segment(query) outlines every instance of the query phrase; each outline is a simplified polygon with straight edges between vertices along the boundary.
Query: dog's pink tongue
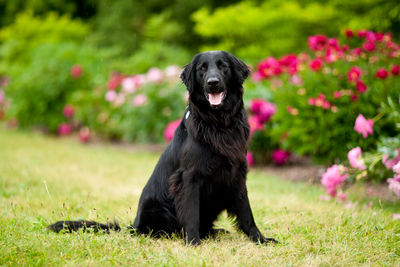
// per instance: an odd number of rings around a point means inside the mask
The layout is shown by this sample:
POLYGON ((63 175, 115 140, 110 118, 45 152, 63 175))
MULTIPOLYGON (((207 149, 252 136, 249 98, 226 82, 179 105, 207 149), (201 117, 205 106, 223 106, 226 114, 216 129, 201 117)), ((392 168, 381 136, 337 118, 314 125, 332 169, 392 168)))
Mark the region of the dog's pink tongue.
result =
POLYGON ((221 93, 208 93, 208 99, 211 105, 217 105, 221 104, 221 103, 223 99, 223 92, 219 92, 221 93))

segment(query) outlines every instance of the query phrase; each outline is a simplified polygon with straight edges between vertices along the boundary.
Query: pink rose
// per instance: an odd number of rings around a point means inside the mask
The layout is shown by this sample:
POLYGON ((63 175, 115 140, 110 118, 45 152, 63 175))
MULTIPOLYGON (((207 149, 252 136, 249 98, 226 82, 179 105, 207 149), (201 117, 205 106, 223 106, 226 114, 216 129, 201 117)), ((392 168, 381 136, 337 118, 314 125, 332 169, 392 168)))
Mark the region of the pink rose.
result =
POLYGON ((147 96, 143 94, 139 94, 135 96, 134 96, 132 100, 132 105, 137 107, 140 106, 145 105, 147 102, 147 96))
POLYGON ((359 67, 355 66, 353 66, 348 72, 347 74, 348 78, 349 81, 352 82, 357 81, 361 76, 361 69, 359 67))
POLYGON ((319 71, 322 67, 323 63, 321 59, 317 58, 313 60, 309 63, 309 67, 314 71, 319 71))
POLYGON ((249 150, 246 155, 247 161, 249 166, 253 166, 254 164, 254 159, 252 154, 249 150))
POLYGON ((388 76, 388 72, 383 68, 379 68, 376 73, 376 77, 383 80, 387 78, 388 76))
POLYGON ((73 117, 75 113, 75 109, 72 105, 68 104, 66 105, 65 105, 63 109, 63 113, 64 117, 69 118, 73 117))
POLYGON ((287 161, 291 154, 289 151, 281 150, 282 149, 277 149, 273 151, 272 158, 275 164, 278 165, 284 165, 287 161))
POLYGON ((67 123, 61 123, 58 128, 58 132, 60 136, 62 136, 69 135, 72 131, 72 126, 67 123))
POLYGON ((150 68, 147 73, 146 76, 147 81, 153 83, 161 83, 163 80, 164 76, 163 72, 159 69, 155 67, 151 68, 150 68))
POLYGON ((257 115, 252 115, 248 117, 248 122, 250 126, 250 137, 256 131, 261 130, 263 129, 263 125, 260 121, 257 115))
POLYGON ((83 69, 82 69, 81 65, 77 64, 71 67, 70 73, 73 78, 77 78, 81 77, 82 73, 83 73, 83 69))
POLYGON ((399 65, 393 65, 391 69, 391 70, 392 75, 396 75, 395 76, 399 75, 400 69, 399 65))
POLYGON ((364 163, 364 161, 361 156, 362 156, 362 151, 360 147, 357 147, 352 149, 348 152, 347 156, 350 163, 351 167, 361 170, 361 171, 366 169, 366 167, 364 163))
POLYGON ((173 138, 175 131, 181 122, 181 119, 179 119, 174 121, 173 121, 169 123, 168 124, 165 129, 164 132, 164 137, 167 142, 170 142, 173 138))
POLYGON ((373 128, 372 130, 373 125, 373 121, 370 119, 366 120, 364 116, 361 114, 359 114, 355 122, 354 130, 363 135, 364 139, 365 138, 369 135, 372 135, 373 133, 373 128))
POLYGON ((348 175, 347 173, 343 173, 343 171, 338 165, 334 165, 327 169, 327 170, 322 176, 321 181, 322 185, 326 186, 327 193, 333 197, 335 197, 337 193, 337 189, 340 187, 344 180, 346 180, 348 175))
POLYGON ((323 35, 317 35, 313 36, 310 36, 308 39, 308 45, 311 50, 315 51, 319 51, 324 49, 326 44, 327 44, 327 37, 323 35))
POLYGON ((83 143, 88 143, 90 141, 91 137, 90 129, 88 127, 84 127, 80 129, 79 134, 79 140, 83 143))
POLYGON ((367 91, 368 87, 360 80, 357 80, 356 83, 356 90, 359 92, 363 92, 367 91))
POLYGON ((393 159, 390 159, 388 154, 383 154, 382 158, 382 162, 386 167, 387 169, 392 170, 392 168, 400 162, 400 148, 396 148, 398 149, 395 149, 396 155, 393 159))
POLYGON ((117 93, 114 91, 107 91, 107 92, 105 96, 106 101, 109 102, 113 102, 117 97, 117 93))

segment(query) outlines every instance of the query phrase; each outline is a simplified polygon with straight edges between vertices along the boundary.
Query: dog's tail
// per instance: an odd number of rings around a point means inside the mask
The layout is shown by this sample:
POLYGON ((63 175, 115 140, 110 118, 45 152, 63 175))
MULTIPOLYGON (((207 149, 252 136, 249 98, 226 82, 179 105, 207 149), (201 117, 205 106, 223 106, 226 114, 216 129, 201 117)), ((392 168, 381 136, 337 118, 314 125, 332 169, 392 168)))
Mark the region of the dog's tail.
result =
POLYGON ((78 221, 59 221, 55 223, 48 226, 47 228, 52 231, 58 233, 63 230, 67 231, 67 232, 71 233, 80 229, 84 229, 82 230, 85 231, 88 229, 93 229, 94 232, 98 232, 98 231, 102 230, 108 233, 112 230, 116 231, 120 231, 121 229, 120 225, 116 222, 112 223, 108 223, 104 224, 93 221, 90 221, 80 220, 78 221))

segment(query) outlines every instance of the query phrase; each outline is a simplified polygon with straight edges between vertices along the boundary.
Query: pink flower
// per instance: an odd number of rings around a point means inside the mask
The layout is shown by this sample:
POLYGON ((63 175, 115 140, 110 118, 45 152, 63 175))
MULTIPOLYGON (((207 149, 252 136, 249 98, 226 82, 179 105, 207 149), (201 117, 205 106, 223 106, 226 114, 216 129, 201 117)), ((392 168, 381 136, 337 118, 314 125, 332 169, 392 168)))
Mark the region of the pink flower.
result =
POLYGON ((367 31, 365 30, 359 30, 357 33, 357 34, 359 38, 363 38, 366 37, 367 33, 367 31))
POLYGON ((292 75, 290 79, 290 83, 294 84, 292 85, 300 86, 304 84, 304 83, 300 75, 294 74, 296 75, 292 75))
POLYGON ((347 74, 348 78, 349 81, 352 82, 357 81, 361 76, 361 69, 355 66, 353 66, 348 72, 347 74))
POLYGON ((272 57, 268 57, 268 58, 260 62, 258 66, 258 71, 262 78, 268 78, 272 76, 281 74, 282 72, 282 70, 280 64, 276 59, 272 57))
POLYGON ((83 73, 83 69, 82 69, 81 65, 77 64, 71 67, 70 73, 73 78, 77 78, 81 77, 82 73, 83 73))
POLYGON ((383 154, 382 158, 382 162, 386 167, 387 169, 395 171, 393 169, 394 165, 395 167, 400 161, 400 148, 397 148, 396 150, 395 148, 396 156, 392 159, 391 160, 388 154, 383 154))
POLYGON ((386 181, 389 183, 389 189, 395 193, 398 198, 400 198, 400 177, 393 177, 395 178, 391 178, 386 181))
POLYGON ((273 151, 272 158, 275 164, 278 165, 284 165, 287 161, 291 154, 289 151, 281 150, 282 149, 277 149, 273 151))
POLYGON ((348 38, 352 38, 354 36, 354 32, 350 29, 346 29, 345 32, 346 37, 348 38))
POLYGON ((319 71, 322 67, 323 63, 321 59, 319 58, 315 58, 317 59, 312 60, 309 65, 310 68, 314 71, 319 71))
POLYGON ((73 117, 75 113, 75 109, 72 105, 68 104, 66 105, 65 105, 63 109, 63 113, 64 117, 69 118, 73 117))
POLYGON ((391 69, 391 70, 392 75, 396 75, 395 76, 399 75, 400 68, 399 65, 393 65, 391 69))
POLYGON ((396 174, 400 175, 400 161, 395 165, 394 165, 392 169, 396 174))
POLYGON ((2 105, 5 101, 5 96, 4 91, 0 89, 0 105, 2 105))
POLYGON ((347 199, 347 195, 345 193, 341 192, 338 194, 338 198, 342 201, 345 201, 347 199))
POLYGON ((359 48, 354 48, 351 52, 353 56, 358 56, 362 53, 362 49, 358 47, 359 48))
POLYGON ((90 129, 88 127, 84 127, 80 129, 79 134, 79 140, 83 143, 88 143, 90 141, 91 137, 90 129))
POLYGON ((60 136, 62 136, 69 135, 72 131, 72 126, 70 124, 66 123, 61 123, 58 128, 58 132, 60 136))
POLYGON ((372 135, 373 133, 373 128, 372 130, 373 125, 373 121, 370 119, 366 120, 364 116, 361 114, 359 114, 355 122, 354 130, 363 135, 364 139, 365 138, 369 135, 372 135))
POLYGON ((373 52, 374 51, 376 47, 375 43, 367 41, 368 42, 366 42, 362 45, 365 51, 369 52, 373 52))
POLYGON ((110 90, 115 90, 120 84, 123 77, 121 74, 115 72, 113 73, 112 73, 110 78, 107 83, 107 88, 110 90))
POLYGON ((122 80, 121 85, 124 92, 129 93, 134 93, 137 89, 138 88, 137 83, 135 77, 127 77, 123 79, 122 80))
POLYGON ((366 169, 366 167, 364 161, 361 156, 362 156, 362 151, 360 147, 357 147, 352 149, 348 152, 347 156, 350 163, 351 167, 361 170, 361 171, 366 169))
POLYGON ((275 104, 269 102, 263 99, 253 99, 250 104, 250 110, 256 115, 258 119, 260 124, 262 124, 268 121, 276 112, 276 108, 275 104))
POLYGON ((324 49, 326 44, 327 44, 327 40, 326 36, 322 35, 316 35, 314 36, 310 36, 308 39, 308 45, 311 50, 315 51, 319 51, 324 49))
POLYGON ((263 129, 263 125, 260 121, 257 115, 252 115, 248 117, 248 122, 250 126, 250 137, 256 131, 261 130, 263 129))
POLYGON ((247 161, 249 166, 253 166, 254 164, 254 159, 252 154, 249 150, 246 155, 247 161))
POLYGON ((181 119, 179 119, 174 121, 173 121, 169 123, 168 124, 165 129, 164 132, 164 137, 167 142, 170 142, 173 138, 175 131, 181 122, 181 119))
POLYGON ((364 92, 367 91, 368 88, 367 87, 361 80, 357 80, 356 83, 356 90, 360 92, 364 92))
POLYGON ((346 180, 348 175, 347 173, 343 173, 341 170, 340 166, 336 165, 334 165, 327 169, 327 170, 322 176, 321 181, 322 185, 326 186, 327 193, 333 197, 335 197, 337 193, 337 189, 340 187, 344 180, 346 180))
POLYGON ((135 96, 134 96, 132 100, 132 105, 137 107, 140 106, 145 105, 147 102, 147 96, 143 94, 139 94, 135 96))
POLYGON ((380 79, 386 79, 388 76, 388 72, 383 68, 379 68, 376 73, 376 77, 380 79))
POLYGON ((181 72, 181 68, 175 65, 170 65, 172 66, 168 66, 165 70, 165 76, 169 78, 178 78, 181 72))
POLYGON ((312 106, 315 106, 316 104, 316 99, 314 98, 309 98, 308 100, 308 104, 312 106))
POLYGON ((258 70, 258 71, 252 73, 251 79, 255 82, 257 82, 261 81, 264 77, 262 73, 258 70))
POLYGON ((106 95, 105 96, 106 101, 108 102, 112 102, 117 98, 117 94, 116 92, 112 90, 113 91, 107 91, 106 95))
POLYGON ((163 72, 159 69, 155 67, 151 68, 150 68, 147 73, 146 76, 147 81, 151 82, 152 83, 161 83, 163 80, 164 76, 163 72))
POLYGON ((284 71, 288 72, 290 75, 294 75, 299 70, 297 69, 299 62, 299 60, 296 54, 290 54, 283 56, 279 61, 280 66, 284 68, 284 71))
POLYGON ((335 99, 336 98, 340 98, 342 95, 343 94, 339 91, 334 91, 333 95, 335 99))

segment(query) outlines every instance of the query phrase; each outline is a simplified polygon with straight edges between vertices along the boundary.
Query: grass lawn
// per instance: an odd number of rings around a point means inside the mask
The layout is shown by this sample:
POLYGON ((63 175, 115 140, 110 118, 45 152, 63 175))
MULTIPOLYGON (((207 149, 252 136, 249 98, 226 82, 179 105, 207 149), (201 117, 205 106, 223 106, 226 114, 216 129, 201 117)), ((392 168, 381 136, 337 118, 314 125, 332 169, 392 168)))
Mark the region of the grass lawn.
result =
POLYGON ((237 232, 226 215, 222 213, 216 225, 231 230, 231 234, 222 234, 216 239, 204 240, 200 247, 186 247, 181 239, 154 239, 146 237, 131 237, 125 232, 106 234, 81 233, 67 234, 55 234, 46 231, 46 225, 61 219, 89 219, 103 222, 116 219, 124 226, 132 222, 136 214, 137 204, 141 191, 160 155, 154 152, 138 151, 133 152, 107 145, 82 145, 71 139, 58 139, 31 133, 4 130, 0 127, 0 265, 50 265, 75 265, 106 266, 114 265, 153 266, 346 266, 400 266, 400 220, 393 220, 391 213, 400 211, 400 205, 373 200, 372 208, 367 208, 368 199, 363 199, 355 192, 350 197, 355 205, 348 207, 341 203, 320 200, 323 189, 317 186, 286 181, 268 175, 260 170, 252 170, 248 176, 249 196, 256 222, 265 236, 277 238, 282 244, 265 246, 253 244, 245 235, 237 232))

